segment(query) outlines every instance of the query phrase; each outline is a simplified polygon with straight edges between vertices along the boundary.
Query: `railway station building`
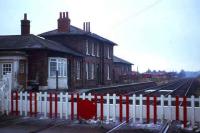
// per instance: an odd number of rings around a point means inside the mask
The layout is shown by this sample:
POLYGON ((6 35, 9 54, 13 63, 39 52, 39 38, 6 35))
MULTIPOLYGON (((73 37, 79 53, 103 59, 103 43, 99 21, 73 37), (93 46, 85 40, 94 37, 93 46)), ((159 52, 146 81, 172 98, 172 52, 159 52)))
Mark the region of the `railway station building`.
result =
POLYGON ((6 35, 0 36, 0 73, 1 77, 7 73, 11 73, 13 80, 13 88, 27 88, 30 82, 35 82, 39 84, 39 89, 43 90, 48 89, 55 89, 57 84, 59 89, 77 89, 94 87, 110 85, 114 83, 119 82, 119 78, 114 77, 120 77, 121 74, 125 74, 118 71, 120 68, 125 70, 127 75, 130 70, 132 64, 124 60, 117 57, 113 56, 113 49, 117 44, 109 40, 90 31, 90 22, 83 22, 83 29, 70 25, 70 20, 68 12, 62 12, 59 16, 57 23, 57 28, 53 30, 36 35, 30 34, 30 20, 27 19, 27 14, 24 14, 24 18, 21 21, 21 35, 6 35), (58 77, 58 80, 55 79, 58 77))

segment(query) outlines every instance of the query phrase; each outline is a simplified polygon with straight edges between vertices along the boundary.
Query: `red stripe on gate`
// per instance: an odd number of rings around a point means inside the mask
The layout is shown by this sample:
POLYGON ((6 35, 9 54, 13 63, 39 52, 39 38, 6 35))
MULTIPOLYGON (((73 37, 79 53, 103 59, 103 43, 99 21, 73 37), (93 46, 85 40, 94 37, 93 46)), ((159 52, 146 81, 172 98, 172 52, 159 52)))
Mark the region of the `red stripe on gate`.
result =
POLYGON ((14 108, 14 92, 11 92, 11 114, 13 115, 14 110, 13 106, 14 108))
POLYGON ((119 100, 119 119, 121 123, 122 121, 122 95, 120 95, 119 100))
POLYGON ((80 111, 79 106, 79 102, 80 98, 79 100, 79 94, 77 94, 77 120, 81 119, 79 117, 79 109, 80 111))
POLYGON ((58 104, 58 100, 57 93, 55 93, 55 118, 57 118, 57 114, 58 110, 57 112, 58 104))
POLYGON ((183 98, 183 113, 184 115, 183 117, 184 129, 187 125, 187 97, 185 95, 183 98))
POLYGON ((18 92, 16 92, 16 114, 18 117, 18 92))
POLYGON ((30 100, 29 98, 29 103, 30 107, 29 105, 30 111, 30 116, 32 116, 32 92, 30 92, 29 94, 30 100))
POLYGON ((148 95, 146 98, 146 104, 147 112, 146 110, 147 123, 149 123, 150 119, 150 99, 148 95))
POLYGON ((100 115, 102 122, 103 120, 103 95, 101 95, 100 104, 101 102, 101 117, 100 115))
POLYGON ((126 123, 130 122, 129 121, 129 96, 126 96, 126 123))
POLYGON ((94 100, 95 104, 95 108, 96 106, 95 110, 96 114, 95 112, 95 120, 97 120, 97 95, 95 94, 94 100))
POLYGON ((178 122, 179 118, 179 98, 180 97, 176 96, 176 119, 178 122))
POLYGON ((157 98, 158 97, 154 96, 154 124, 156 124, 157 120, 157 98))
POLYGON ((71 120, 74 120, 74 96, 75 95, 71 94, 71 120))
POLYGON ((35 118, 37 115, 37 93, 35 92, 34 96, 35 96, 34 98, 34 102, 35 106, 34 104, 35 109, 34 107, 35 111, 34 109, 35 113, 35 118))
POLYGON ((49 111, 50 109, 49 113, 51 119, 52 117, 52 93, 50 93, 49 102, 49 111))

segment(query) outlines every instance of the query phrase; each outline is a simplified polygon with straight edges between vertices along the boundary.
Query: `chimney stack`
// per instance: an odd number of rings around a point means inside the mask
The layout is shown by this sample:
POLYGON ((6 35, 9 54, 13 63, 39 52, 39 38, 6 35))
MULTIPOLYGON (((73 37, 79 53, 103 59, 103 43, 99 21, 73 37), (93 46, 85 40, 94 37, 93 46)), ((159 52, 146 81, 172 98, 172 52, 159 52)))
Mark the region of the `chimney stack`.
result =
POLYGON ((90 32, 90 22, 84 22, 83 25, 83 30, 86 32, 90 32))
POLYGON ((64 13, 60 12, 60 16, 58 20, 57 19, 58 23, 58 32, 70 32, 70 20, 68 16, 68 12, 62 12, 64 13))
POLYGON ((30 33, 30 20, 27 20, 27 15, 28 14, 24 13, 24 18, 25 19, 21 20, 21 35, 29 35, 30 33))

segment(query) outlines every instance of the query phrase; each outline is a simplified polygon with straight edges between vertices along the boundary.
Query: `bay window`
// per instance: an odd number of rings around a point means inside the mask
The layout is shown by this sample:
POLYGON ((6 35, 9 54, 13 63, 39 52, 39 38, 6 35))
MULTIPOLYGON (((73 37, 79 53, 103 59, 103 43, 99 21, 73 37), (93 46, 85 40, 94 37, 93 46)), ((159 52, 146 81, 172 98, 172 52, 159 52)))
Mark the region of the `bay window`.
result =
POLYGON ((49 77, 56 77, 56 71, 58 71, 58 77, 66 77, 67 75, 67 60, 64 58, 49 58, 49 77))

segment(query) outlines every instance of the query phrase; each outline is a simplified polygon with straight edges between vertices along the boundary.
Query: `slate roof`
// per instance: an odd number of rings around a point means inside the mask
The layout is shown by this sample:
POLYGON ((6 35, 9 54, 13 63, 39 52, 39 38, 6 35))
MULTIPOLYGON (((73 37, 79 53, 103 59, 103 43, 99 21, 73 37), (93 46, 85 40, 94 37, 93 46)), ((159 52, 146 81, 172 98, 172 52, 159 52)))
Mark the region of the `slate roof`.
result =
POLYGON ((133 65, 133 64, 125 60, 115 56, 113 56, 113 62, 116 63, 121 63, 126 64, 133 65))
POLYGON ((24 36, 20 35, 16 35, 0 36, 0 50, 19 50, 42 49, 51 50, 61 52, 78 56, 83 56, 83 55, 68 48, 59 43, 49 40, 42 38, 41 37, 30 34, 31 35, 26 35, 24 36))
POLYGON ((58 29, 57 29, 50 31, 39 34, 39 36, 44 36, 42 37, 47 36, 63 35, 85 35, 96 39, 103 42, 113 45, 117 45, 117 44, 109 40, 94 33, 88 32, 85 31, 77 27, 70 25, 70 32, 58 32, 58 29))

